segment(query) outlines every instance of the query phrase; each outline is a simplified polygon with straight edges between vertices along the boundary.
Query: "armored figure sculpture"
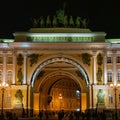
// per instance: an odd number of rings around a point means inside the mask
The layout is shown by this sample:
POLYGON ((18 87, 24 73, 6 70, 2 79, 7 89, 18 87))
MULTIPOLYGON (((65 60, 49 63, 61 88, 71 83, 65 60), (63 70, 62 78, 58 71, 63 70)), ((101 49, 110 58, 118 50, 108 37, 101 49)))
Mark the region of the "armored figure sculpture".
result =
POLYGON ((97 96, 97 103, 99 104, 100 103, 104 103, 104 100, 105 94, 102 89, 99 89, 97 96))
POLYGON ((22 69, 21 67, 18 71, 17 76, 18 78, 18 82, 22 83, 23 79, 23 76, 22 69))

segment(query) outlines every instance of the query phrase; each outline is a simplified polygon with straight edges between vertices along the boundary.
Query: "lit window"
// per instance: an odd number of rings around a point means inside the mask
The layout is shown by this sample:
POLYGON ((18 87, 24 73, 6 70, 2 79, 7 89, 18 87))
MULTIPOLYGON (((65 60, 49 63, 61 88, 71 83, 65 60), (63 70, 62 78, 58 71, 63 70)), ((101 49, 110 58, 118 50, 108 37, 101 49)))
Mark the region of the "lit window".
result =
POLYGON ((119 99, 118 103, 119 102, 120 104, 120 93, 119 96, 118 100, 119 99))
POLYGON ((118 71, 118 81, 120 81, 120 71, 118 71))
POLYGON ((10 104, 11 103, 10 94, 7 94, 6 97, 6 104, 10 104))
POLYGON ((0 64, 4 63, 3 62, 3 58, 1 56, 0 58, 0 64))
POLYGON ((112 82, 112 71, 108 71, 107 74, 107 80, 108 82, 112 82))
POLYGON ((112 63, 112 61, 111 57, 107 57, 107 63, 112 63))
POLYGON ((0 81, 2 81, 2 71, 0 71, 0 81))
POLYGON ((109 94, 109 104, 112 104, 113 102, 113 95, 111 94, 109 94))
POLYGON ((12 81, 12 71, 8 71, 8 75, 7 76, 8 78, 7 79, 9 82, 12 81))
POLYGON ((13 62, 13 58, 12 57, 8 57, 7 62, 7 64, 12 64, 13 62))
POLYGON ((120 63, 120 56, 118 56, 117 59, 117 63, 120 63))

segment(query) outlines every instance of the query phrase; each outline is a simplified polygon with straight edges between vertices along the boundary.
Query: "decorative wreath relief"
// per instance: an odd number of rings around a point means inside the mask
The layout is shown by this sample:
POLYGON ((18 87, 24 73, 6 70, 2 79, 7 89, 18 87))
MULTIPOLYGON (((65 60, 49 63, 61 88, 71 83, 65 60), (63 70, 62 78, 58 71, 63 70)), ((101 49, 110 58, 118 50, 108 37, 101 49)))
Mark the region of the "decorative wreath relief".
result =
POLYGON ((91 58, 93 56, 87 53, 82 53, 82 59, 83 63, 88 65, 89 66, 90 66, 91 58))

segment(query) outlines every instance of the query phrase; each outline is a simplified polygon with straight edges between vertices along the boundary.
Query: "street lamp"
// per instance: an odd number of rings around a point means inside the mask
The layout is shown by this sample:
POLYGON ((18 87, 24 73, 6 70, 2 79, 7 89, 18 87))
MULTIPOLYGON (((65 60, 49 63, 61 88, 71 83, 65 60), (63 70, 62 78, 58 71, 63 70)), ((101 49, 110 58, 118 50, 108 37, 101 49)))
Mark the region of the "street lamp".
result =
POLYGON ((0 87, 2 92, 2 101, 1 114, 3 120, 3 108, 4 98, 4 94, 5 88, 9 86, 7 83, 2 83, 1 85, 0 83, 0 87))
POLYGON ((117 120, 117 99, 116 92, 118 87, 120 87, 120 84, 110 84, 110 87, 114 89, 115 101, 115 120, 117 120))

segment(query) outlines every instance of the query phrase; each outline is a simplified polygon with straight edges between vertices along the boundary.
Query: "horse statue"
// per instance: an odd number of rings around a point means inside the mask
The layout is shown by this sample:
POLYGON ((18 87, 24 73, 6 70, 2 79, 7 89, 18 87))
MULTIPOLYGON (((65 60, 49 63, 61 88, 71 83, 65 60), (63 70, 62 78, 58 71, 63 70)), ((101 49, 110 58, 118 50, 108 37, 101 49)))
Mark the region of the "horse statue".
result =
POLYGON ((38 27, 39 20, 35 18, 31 21, 33 22, 33 27, 35 27, 33 28, 38 27))
POLYGON ((66 17, 65 15, 63 22, 64 27, 67 27, 68 25, 67 15, 66 17))
POLYGON ((81 17, 78 16, 76 19, 76 27, 79 28, 81 27, 81 17))
POLYGON ((45 24, 43 16, 42 18, 41 16, 39 20, 40 22, 40 26, 41 28, 45 27, 45 24))
POLYGON ((51 21, 49 16, 47 16, 46 23, 46 27, 51 27, 51 21))
POLYGON ((57 27, 58 23, 57 18, 56 16, 53 16, 53 20, 52 23, 53 27, 57 27))
POLYGON ((87 28, 87 19, 85 17, 82 21, 82 24, 83 28, 87 28))
POLYGON ((74 27, 74 21, 72 16, 70 16, 69 23, 70 27, 74 27))

